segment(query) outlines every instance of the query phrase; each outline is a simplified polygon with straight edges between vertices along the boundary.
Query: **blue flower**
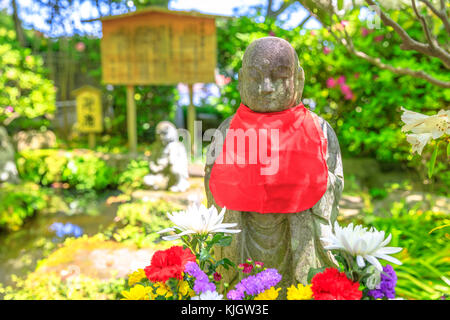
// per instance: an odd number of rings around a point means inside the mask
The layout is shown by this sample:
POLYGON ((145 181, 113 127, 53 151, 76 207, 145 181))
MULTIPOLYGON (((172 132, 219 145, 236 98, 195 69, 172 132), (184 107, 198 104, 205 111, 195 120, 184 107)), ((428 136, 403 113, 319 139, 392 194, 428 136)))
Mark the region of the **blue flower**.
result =
POLYGON ((79 226, 69 223, 64 224, 59 222, 55 222, 48 228, 51 230, 55 232, 57 237, 62 238, 66 236, 70 236, 79 237, 83 234, 83 230, 79 226))

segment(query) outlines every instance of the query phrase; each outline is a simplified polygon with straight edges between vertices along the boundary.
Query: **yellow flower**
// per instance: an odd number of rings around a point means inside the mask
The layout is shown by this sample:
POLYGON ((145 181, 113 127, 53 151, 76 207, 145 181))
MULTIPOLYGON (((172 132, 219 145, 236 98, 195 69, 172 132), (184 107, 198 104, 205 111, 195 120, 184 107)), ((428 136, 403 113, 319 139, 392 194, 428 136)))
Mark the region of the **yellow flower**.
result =
POLYGON ((298 284, 296 288, 293 284, 291 287, 287 288, 287 299, 290 300, 308 300, 312 299, 313 293, 311 289, 311 285, 303 286, 302 284, 298 284))
POLYGON ((139 282, 143 279, 146 278, 146 275, 143 269, 138 269, 138 270, 134 272, 129 275, 128 282, 129 286, 133 286, 135 284, 139 282))
POLYGON ((154 285, 156 285, 156 295, 158 296, 162 296, 166 298, 172 297, 173 295, 169 288, 166 284, 161 282, 158 282, 154 285))
POLYGON ((178 285, 179 298, 181 298, 183 296, 188 296, 192 297, 195 296, 195 292, 191 289, 188 282, 186 281, 180 281, 178 285))
POLYGON ((122 291, 121 293, 125 298, 120 299, 122 300, 149 300, 149 294, 153 288, 149 287, 145 287, 139 284, 130 289, 130 291, 122 291))
POLYGON ((275 300, 278 296, 281 289, 281 288, 276 289, 273 287, 271 287, 271 288, 261 293, 255 297, 255 300, 275 300))

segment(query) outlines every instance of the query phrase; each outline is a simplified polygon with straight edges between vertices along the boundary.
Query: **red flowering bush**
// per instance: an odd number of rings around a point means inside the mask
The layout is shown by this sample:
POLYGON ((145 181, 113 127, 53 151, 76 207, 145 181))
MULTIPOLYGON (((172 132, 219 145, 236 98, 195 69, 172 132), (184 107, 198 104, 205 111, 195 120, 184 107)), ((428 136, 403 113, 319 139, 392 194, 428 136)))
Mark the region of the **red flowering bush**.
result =
POLYGON ((336 269, 332 268, 327 268, 324 272, 316 274, 312 279, 311 283, 312 285, 313 296, 315 300, 360 300, 362 296, 362 291, 359 290, 359 282, 353 282, 347 278, 344 272, 340 272, 336 269))
POLYGON ((155 252, 151 260, 151 264, 144 268, 145 273, 148 279, 153 282, 164 282, 171 278, 176 278, 182 281, 185 264, 190 261, 196 262, 196 257, 192 254, 190 249, 184 249, 180 246, 173 246, 166 250, 160 250, 155 252))

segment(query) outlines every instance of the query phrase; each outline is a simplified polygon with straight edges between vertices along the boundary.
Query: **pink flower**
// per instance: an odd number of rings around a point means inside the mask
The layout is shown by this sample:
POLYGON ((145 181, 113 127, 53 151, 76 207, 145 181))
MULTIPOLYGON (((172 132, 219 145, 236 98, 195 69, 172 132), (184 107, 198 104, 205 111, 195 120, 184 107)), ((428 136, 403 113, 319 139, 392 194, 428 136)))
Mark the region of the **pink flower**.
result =
POLYGON ((375 42, 379 42, 383 40, 384 39, 384 35, 381 35, 377 36, 374 38, 375 42))
POLYGON ((272 31, 270 31, 269 34, 269 36, 275 36, 275 33, 272 31))
POLYGON ((340 87, 341 91, 344 95, 344 97, 346 100, 350 100, 353 99, 354 95, 349 86, 345 84, 341 84, 340 87))
POLYGON ((10 113, 14 112, 14 108, 11 106, 7 106, 5 109, 5 111, 10 113))
POLYGON ((220 74, 217 74, 216 77, 216 84, 220 86, 223 86, 227 84, 231 81, 231 78, 220 74))
POLYGON ((263 262, 256 261, 255 264, 256 267, 262 268, 264 264, 263 262))
POLYGON ((316 36, 316 33, 313 29, 310 33, 311 36, 316 36))
POLYGON ((350 92, 344 95, 344 98, 347 100, 352 100, 354 96, 354 95, 350 90, 350 92))
POLYGON ((79 42, 75 45, 75 49, 79 52, 83 52, 84 51, 86 47, 84 43, 83 42, 79 42))
POLYGON ((351 90, 349 86, 345 84, 341 84, 340 88, 342 93, 345 94, 347 94, 351 92, 351 90))
POLYGON ((336 85, 336 81, 332 78, 328 78, 330 79, 327 79, 326 84, 328 88, 332 88, 336 85))
POLYGON ((326 55, 330 53, 331 51, 331 49, 327 47, 324 47, 323 49, 323 53, 326 55))
POLYGON ((363 37, 366 37, 370 32, 368 29, 363 27, 362 29, 361 27, 361 33, 363 37))
POLYGON ((345 84, 346 78, 345 80, 345 76, 341 76, 337 79, 337 83, 340 85, 341 85, 345 84))
POLYGON ((343 20, 342 19, 341 24, 344 28, 348 25, 349 25, 349 21, 345 20, 343 20))
POLYGON ((358 72, 357 71, 354 75, 355 79, 358 79, 360 77, 360 73, 358 72))

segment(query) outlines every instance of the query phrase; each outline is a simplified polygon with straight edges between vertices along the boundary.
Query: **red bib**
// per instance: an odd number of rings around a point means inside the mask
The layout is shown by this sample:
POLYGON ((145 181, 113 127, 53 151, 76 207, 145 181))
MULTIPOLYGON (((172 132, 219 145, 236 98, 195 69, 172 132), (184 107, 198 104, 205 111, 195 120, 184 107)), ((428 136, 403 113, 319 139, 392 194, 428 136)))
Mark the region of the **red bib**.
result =
POLYGON ((252 111, 246 106, 241 104, 232 120, 228 129, 223 147, 212 168, 209 185, 212 194, 217 204, 231 210, 264 213, 292 213, 304 211, 315 205, 324 194, 327 188, 328 170, 326 162, 327 141, 319 125, 317 117, 301 104, 281 112, 260 113, 252 111))

